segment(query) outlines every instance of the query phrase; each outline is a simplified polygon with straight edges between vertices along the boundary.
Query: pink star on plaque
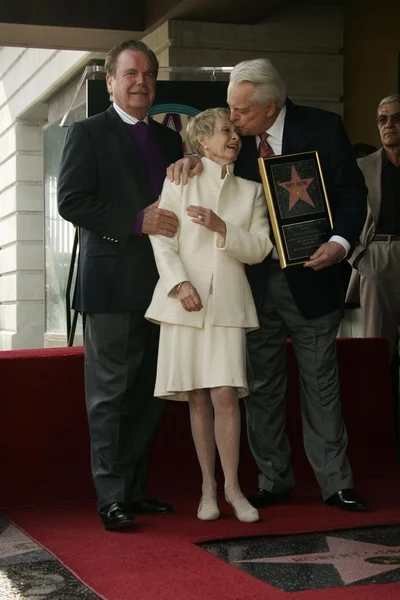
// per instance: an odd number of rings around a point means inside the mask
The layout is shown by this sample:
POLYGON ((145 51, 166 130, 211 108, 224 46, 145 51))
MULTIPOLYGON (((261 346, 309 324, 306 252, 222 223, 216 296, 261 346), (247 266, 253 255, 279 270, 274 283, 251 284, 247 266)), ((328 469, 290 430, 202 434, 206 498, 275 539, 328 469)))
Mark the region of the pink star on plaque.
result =
POLYGON ((347 585, 377 575, 400 568, 400 546, 389 546, 350 540, 329 536, 325 536, 329 548, 328 552, 263 558, 250 560, 237 561, 241 562, 293 564, 332 564, 337 570, 344 584, 347 585))
POLYGON ((301 179, 297 171, 292 164, 291 175, 291 181, 278 184, 290 193, 289 200, 289 210, 291 210, 297 202, 298 200, 302 200, 311 206, 315 206, 311 199, 307 190, 308 186, 310 185, 314 178, 301 179))

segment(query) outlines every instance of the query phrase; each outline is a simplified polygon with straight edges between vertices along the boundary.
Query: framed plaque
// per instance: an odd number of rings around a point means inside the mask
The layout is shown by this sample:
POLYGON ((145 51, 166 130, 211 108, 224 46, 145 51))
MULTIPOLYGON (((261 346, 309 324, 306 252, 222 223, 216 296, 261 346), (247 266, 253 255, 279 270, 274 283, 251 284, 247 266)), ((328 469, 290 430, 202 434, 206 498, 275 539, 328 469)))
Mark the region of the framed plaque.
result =
POLYGON ((281 268, 304 264, 320 245, 329 240, 333 226, 331 213, 317 150, 301 153, 276 156, 258 159, 260 171, 267 202, 271 224, 281 268))

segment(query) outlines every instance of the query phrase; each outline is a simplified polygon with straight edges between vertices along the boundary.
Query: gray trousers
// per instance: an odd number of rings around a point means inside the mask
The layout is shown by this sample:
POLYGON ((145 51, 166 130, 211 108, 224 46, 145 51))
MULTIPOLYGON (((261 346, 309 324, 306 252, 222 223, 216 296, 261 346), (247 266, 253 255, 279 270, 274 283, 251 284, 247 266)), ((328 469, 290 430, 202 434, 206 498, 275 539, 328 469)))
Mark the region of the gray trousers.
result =
POLYGON ((397 351, 396 342, 400 333, 400 241, 386 241, 375 241, 371 242, 357 263, 357 269, 359 273, 360 291, 360 301, 363 313, 365 337, 385 337, 389 343, 390 360, 397 351))
POLYGON ((278 265, 271 265, 265 302, 260 316, 260 329, 247 335, 251 392, 246 402, 248 437, 251 450, 260 470, 259 487, 276 494, 285 492, 293 488, 295 482, 291 466, 291 450, 286 431, 286 368, 287 336, 291 336, 298 364, 300 379, 300 394, 304 447, 325 500, 340 489, 353 487, 351 468, 346 455, 347 445, 347 434, 342 417, 336 349, 336 340, 340 319, 339 311, 308 321, 299 312, 291 294, 285 275, 278 265))
POLYGON ((86 313, 85 332, 85 382, 86 400, 91 442, 91 456, 92 472, 99 508, 114 502, 130 502, 142 499, 147 495, 145 488, 149 454, 154 437, 160 424, 165 404, 163 400, 153 397, 157 359, 159 327, 145 320, 143 311, 127 313, 104 314, 100 313, 86 313))

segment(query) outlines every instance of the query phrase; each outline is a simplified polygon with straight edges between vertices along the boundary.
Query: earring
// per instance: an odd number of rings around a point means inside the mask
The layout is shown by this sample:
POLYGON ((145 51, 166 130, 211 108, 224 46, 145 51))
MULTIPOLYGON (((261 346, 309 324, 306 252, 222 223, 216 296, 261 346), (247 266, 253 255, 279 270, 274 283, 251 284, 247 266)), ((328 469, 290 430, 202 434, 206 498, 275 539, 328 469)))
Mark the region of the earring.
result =
POLYGON ((206 145, 203 147, 206 149, 208 149, 208 146, 206 145))

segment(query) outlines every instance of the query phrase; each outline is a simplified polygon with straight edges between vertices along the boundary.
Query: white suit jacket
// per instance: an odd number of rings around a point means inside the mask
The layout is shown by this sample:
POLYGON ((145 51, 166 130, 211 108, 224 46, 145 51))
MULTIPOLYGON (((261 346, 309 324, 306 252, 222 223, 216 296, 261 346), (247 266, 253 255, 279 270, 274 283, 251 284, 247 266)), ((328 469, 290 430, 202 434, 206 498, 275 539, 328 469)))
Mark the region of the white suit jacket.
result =
POLYGON ((273 247, 269 237, 269 226, 266 203, 261 185, 238 177, 233 174, 233 165, 228 165, 226 178, 221 183, 221 166, 203 157, 203 170, 200 175, 190 178, 186 185, 165 181, 159 207, 172 211, 179 217, 179 230, 173 239, 158 235, 150 236, 160 277, 150 305, 146 313, 146 318, 155 322, 199 327, 203 325, 212 282, 213 304, 212 325, 229 326, 257 329, 259 325, 251 290, 245 272, 245 263, 253 264, 263 261, 273 247), (225 247, 220 235, 192 222, 185 210, 190 204, 211 208, 226 224, 227 231, 225 247), (203 308, 197 312, 189 312, 184 310, 173 289, 178 283, 189 280, 197 290, 202 300, 203 308))

